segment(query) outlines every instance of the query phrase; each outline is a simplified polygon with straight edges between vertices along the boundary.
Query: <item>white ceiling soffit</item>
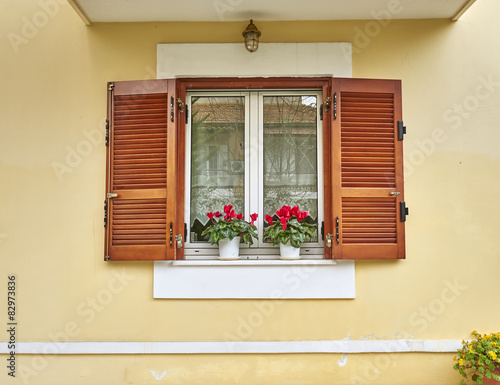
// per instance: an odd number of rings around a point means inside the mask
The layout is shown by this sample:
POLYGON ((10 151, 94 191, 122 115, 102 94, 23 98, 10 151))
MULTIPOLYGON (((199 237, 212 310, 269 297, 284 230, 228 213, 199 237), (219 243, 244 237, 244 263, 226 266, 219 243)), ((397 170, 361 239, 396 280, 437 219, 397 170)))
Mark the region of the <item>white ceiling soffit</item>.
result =
POLYGON ((252 18, 256 21, 315 20, 364 20, 378 18, 405 19, 419 19, 440 18, 457 20, 476 0, 315 0, 67 0, 86 24, 101 22, 207 21, 247 21, 252 18))

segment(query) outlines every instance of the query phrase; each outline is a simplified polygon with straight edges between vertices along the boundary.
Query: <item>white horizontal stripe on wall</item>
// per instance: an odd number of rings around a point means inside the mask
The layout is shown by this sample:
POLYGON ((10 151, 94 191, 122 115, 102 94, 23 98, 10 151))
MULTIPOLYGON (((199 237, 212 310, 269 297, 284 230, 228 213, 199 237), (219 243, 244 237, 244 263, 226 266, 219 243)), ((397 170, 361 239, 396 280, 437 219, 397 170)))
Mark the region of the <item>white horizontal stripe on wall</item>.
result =
MULTIPOLYGON (((408 340, 399 339, 395 340, 341 340, 319 341, 252 341, 230 342, 219 341, 211 342, 56 342, 17 342, 16 347, 16 354, 53 354, 60 355, 83 354, 108 354, 112 355, 119 354, 282 354, 305 353, 395 353, 416 352, 441 353, 456 352, 461 346, 461 340, 408 340)), ((1 343, 0 348, 0 354, 9 354, 7 343, 1 343)))

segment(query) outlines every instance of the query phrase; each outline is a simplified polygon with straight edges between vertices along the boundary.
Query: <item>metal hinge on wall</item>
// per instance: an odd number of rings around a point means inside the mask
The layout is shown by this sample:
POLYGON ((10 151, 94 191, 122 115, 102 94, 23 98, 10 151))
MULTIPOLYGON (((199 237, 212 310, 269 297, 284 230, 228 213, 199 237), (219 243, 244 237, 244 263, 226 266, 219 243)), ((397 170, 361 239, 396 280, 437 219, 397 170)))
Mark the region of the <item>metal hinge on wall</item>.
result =
POLYGON ((105 145, 107 148, 109 141, 109 121, 110 120, 106 119, 106 128, 105 141, 105 145))
POLYGON ((401 222, 405 222, 406 220, 406 216, 409 215, 409 210, 406 206, 405 202, 403 201, 401 202, 400 203, 400 220, 401 222))
POLYGON ((398 136, 398 140, 401 141, 404 139, 404 134, 406 134, 406 126, 404 126, 403 121, 399 121, 397 122, 398 136))
POLYGON ((106 229, 107 225, 107 200, 104 200, 104 226, 106 229))
POLYGON ((321 104, 320 107, 319 112, 321 122, 323 119, 323 104, 321 104))

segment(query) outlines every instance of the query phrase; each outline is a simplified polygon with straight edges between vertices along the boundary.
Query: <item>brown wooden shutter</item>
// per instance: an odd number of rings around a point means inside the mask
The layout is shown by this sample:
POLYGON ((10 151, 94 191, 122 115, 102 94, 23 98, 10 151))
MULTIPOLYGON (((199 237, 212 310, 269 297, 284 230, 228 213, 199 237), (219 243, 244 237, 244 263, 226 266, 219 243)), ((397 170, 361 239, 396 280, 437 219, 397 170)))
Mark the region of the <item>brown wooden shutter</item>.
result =
POLYGON ((405 258, 405 245, 404 224, 400 217, 400 202, 404 202, 403 179, 403 142, 398 139, 398 121, 402 121, 401 90, 401 82, 396 80, 344 79, 333 79, 333 92, 337 102, 337 116, 332 115, 332 196, 334 232, 333 237, 333 259, 392 259, 405 258), (334 226, 338 217, 338 231, 334 226))
POLYGON ((176 136, 175 121, 171 122, 171 97, 175 92, 175 85, 172 80, 149 80, 108 83, 108 106, 109 140, 107 151, 107 184, 106 188, 107 222, 105 237, 105 258, 112 261, 123 260, 162 260, 174 258, 174 247, 170 247, 170 222, 176 229, 175 216, 175 173, 176 167, 175 146, 176 136))

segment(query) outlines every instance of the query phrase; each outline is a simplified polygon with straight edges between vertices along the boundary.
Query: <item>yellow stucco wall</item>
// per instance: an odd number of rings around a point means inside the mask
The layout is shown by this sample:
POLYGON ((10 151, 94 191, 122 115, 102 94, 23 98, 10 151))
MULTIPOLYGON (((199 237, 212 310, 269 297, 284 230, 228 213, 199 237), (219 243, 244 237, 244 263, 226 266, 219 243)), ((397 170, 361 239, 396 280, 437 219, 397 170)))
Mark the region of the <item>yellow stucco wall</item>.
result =
MULTIPOLYGON (((258 300, 153 300, 153 263, 103 263, 103 210, 105 150, 102 133, 106 110, 106 81, 155 78, 157 43, 240 42, 245 22, 102 24, 86 27, 70 6, 59 0, 47 9, 44 1, 0 1, 0 176, 0 286, 6 291, 8 275, 17 275, 18 341, 64 340, 67 334, 72 341, 223 341, 225 332, 235 334, 240 324, 257 308, 258 300), (112 293, 108 303, 91 305, 105 289, 112 293)), ((406 168, 405 195, 411 214, 406 225, 407 261, 356 261, 356 300, 283 300, 267 318, 247 336, 247 340, 340 340, 346 338, 449 340, 467 338, 473 329, 483 332, 499 331, 500 308, 494 305, 500 285, 499 231, 500 161, 500 3, 496 0, 478 0, 458 23, 444 20, 392 21, 378 28, 366 21, 296 22, 257 22, 264 42, 325 42, 348 41, 353 43, 353 77, 396 78, 403 81, 403 115, 408 131, 404 144, 406 168)), ((343 384, 362 383, 385 384, 458 384, 460 376, 451 369, 453 353, 352 354, 344 367, 337 364, 341 354, 258 355, 50 356, 18 355, 18 365, 29 367, 24 379, 32 384, 273 384, 343 384), (154 379, 149 370, 168 371, 161 380, 154 379)), ((12 379, 1 369, 0 384, 21 383, 23 378, 12 379)), ((5 299, 0 308, 2 323, 7 324, 5 299)), ((0 340, 7 341, 7 334, 0 334, 0 340)))

